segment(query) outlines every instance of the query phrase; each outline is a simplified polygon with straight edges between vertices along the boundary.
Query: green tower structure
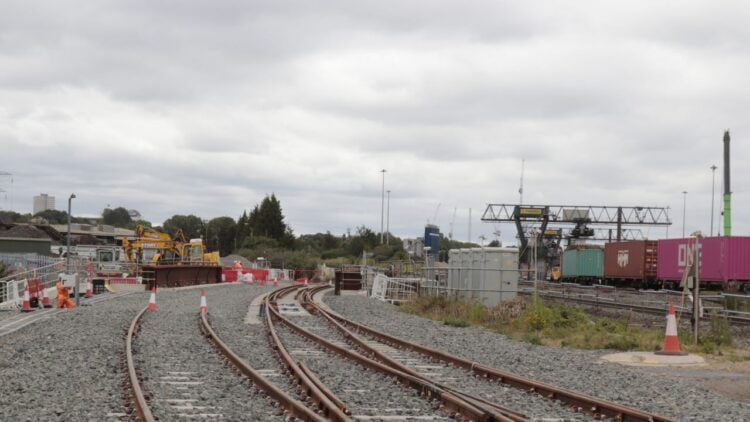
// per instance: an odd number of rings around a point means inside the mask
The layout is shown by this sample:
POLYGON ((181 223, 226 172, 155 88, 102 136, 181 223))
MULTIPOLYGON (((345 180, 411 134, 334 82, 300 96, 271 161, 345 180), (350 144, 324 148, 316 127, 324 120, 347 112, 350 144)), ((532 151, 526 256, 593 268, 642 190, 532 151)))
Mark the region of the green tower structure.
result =
POLYGON ((731 236, 731 200, 730 177, 730 135, 728 130, 726 130, 723 137, 724 155, 724 182, 723 205, 723 232, 724 236, 731 236))

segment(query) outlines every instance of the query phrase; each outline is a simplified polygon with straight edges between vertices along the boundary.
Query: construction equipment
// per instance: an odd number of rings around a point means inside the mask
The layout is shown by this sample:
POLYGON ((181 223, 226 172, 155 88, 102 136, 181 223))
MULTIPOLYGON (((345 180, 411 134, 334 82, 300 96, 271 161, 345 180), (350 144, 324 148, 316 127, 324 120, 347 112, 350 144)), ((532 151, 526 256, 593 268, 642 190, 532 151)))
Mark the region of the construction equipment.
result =
POLYGON ((155 265, 171 264, 176 265, 186 264, 211 265, 218 265, 219 252, 206 253, 204 244, 201 239, 194 239, 186 240, 181 229, 173 236, 139 224, 135 229, 135 240, 123 239, 123 249, 127 262, 137 267, 144 264, 155 265))
POLYGON ((454 210, 452 218, 449 225, 449 229, 448 238, 451 240, 453 240, 453 229, 457 211, 457 207, 454 207, 454 210))

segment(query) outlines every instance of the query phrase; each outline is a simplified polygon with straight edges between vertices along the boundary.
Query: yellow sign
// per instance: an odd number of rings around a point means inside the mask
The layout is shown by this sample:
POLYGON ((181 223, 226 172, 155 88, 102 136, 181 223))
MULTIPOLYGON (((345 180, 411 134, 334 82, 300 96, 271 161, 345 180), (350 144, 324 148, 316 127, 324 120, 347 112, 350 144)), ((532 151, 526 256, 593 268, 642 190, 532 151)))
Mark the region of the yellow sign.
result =
POLYGON ((562 229, 547 229, 544 231, 544 235, 549 236, 556 236, 560 234, 561 230, 562 229))
POLYGON ((543 212, 543 209, 539 208, 519 208, 519 212, 518 210, 520 216, 542 216, 543 212))

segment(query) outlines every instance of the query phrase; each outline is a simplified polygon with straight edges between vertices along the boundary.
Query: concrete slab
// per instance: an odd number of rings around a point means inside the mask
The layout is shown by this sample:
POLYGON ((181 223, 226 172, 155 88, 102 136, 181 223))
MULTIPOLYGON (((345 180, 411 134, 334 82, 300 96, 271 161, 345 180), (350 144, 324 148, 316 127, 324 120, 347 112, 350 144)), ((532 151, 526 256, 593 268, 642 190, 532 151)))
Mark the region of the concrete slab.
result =
POLYGON ((265 299, 266 294, 262 294, 255 297, 252 301, 245 318, 243 323, 251 325, 261 324, 262 322, 259 315, 260 311, 260 305, 265 299))
POLYGON ((670 367, 699 366, 706 365, 705 359, 701 356, 692 354, 681 356, 659 355, 652 352, 623 352, 602 356, 600 359, 607 362, 633 366, 663 366, 670 367))
POLYGON ((129 292, 140 292, 145 291, 147 285, 141 284, 136 284, 114 283, 110 283, 107 288, 110 291, 114 293, 129 292))

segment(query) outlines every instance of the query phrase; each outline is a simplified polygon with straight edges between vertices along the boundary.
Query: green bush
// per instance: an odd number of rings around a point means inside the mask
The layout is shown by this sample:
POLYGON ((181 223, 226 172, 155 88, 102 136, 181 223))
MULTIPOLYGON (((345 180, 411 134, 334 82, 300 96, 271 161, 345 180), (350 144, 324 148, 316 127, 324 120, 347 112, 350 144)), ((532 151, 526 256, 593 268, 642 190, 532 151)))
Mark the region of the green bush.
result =
POLYGON ((458 318, 452 317, 448 317, 443 320, 444 324, 449 326, 458 327, 466 327, 470 325, 468 321, 458 318))
POLYGON ((731 329, 728 320, 719 316, 715 312, 711 312, 709 316, 709 328, 706 332, 699 336, 699 343, 704 346, 710 344, 714 345, 717 348, 724 346, 725 347, 731 347, 733 344, 731 329))

